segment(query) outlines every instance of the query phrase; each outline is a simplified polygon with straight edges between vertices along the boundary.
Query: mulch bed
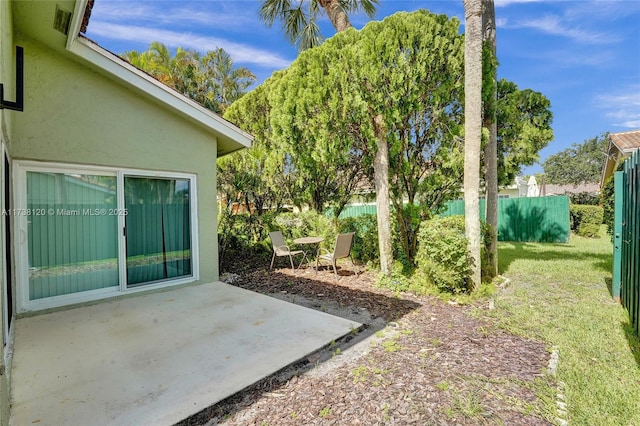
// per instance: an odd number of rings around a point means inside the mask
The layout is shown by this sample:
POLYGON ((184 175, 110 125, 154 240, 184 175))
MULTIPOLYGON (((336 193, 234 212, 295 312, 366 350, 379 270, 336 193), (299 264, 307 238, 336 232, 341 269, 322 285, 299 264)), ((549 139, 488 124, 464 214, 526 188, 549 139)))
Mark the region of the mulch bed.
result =
MULTIPOLYGON (((498 328, 475 307, 450 304, 431 297, 399 296, 375 286, 375 274, 368 272, 356 276, 346 267, 340 270, 340 279, 336 281, 331 270, 293 272, 283 268, 268 272, 268 262, 255 261, 267 267, 242 271, 233 284, 257 292, 283 298, 334 314, 359 319, 364 311, 368 319, 387 326, 379 331, 369 329, 361 332, 367 339, 349 337, 296 365, 275 374, 185 421, 184 425, 208 424, 243 425, 458 425, 494 424, 515 425, 547 425, 554 416, 545 412, 544 405, 534 392, 537 386, 554 386, 553 379, 545 374, 550 355, 542 342, 524 339, 498 328), (356 346, 352 340, 362 340, 356 346)), ((242 258, 244 266, 252 263, 242 258)))

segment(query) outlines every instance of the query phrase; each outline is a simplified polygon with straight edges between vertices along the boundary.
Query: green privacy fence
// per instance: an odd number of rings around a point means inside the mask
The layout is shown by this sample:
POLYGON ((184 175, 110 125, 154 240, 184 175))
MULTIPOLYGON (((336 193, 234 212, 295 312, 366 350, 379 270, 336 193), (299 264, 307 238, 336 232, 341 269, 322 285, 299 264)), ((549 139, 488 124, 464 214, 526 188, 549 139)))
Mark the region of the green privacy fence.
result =
MULTIPOLYGON (((569 218, 569 199, 565 196, 550 196, 548 197, 513 198, 498 200, 498 218, 499 222, 498 237, 500 241, 559 242, 568 242, 570 229, 569 218)), ((346 207, 340 214, 340 218, 358 216, 364 214, 376 214, 376 205, 355 205, 346 207)), ((464 200, 458 200, 447 203, 443 216, 464 215, 464 200)), ((484 220, 485 200, 480 200, 480 214, 484 220)))
POLYGON ((640 335, 640 217, 640 151, 636 151, 630 158, 625 161, 623 171, 616 173, 616 180, 614 238, 614 265, 614 284, 618 273, 621 300, 629 314, 631 323, 637 335, 640 335))
POLYGON ((340 219, 351 217, 357 217, 366 214, 371 214, 375 215, 377 213, 376 204, 364 204, 362 205, 356 205, 346 206, 342 211, 339 217, 340 219))
MULTIPOLYGON (((570 230, 569 217, 569 198, 565 196, 546 196, 548 197, 502 198, 498 200, 498 240, 503 241, 534 242, 568 242, 570 230)), ((457 200, 448 203, 442 216, 459 215, 464 215, 464 200, 457 200)), ((484 221, 485 215, 485 199, 480 199, 480 216, 484 221)))

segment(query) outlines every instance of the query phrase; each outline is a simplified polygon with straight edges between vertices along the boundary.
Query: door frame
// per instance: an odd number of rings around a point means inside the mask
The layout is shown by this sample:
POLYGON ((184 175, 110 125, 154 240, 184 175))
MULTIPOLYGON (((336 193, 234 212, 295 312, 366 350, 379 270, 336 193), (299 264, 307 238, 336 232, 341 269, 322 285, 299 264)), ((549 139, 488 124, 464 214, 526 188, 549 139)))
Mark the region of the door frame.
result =
POLYGON ((13 210, 17 212, 27 211, 27 193, 26 176, 28 171, 59 173, 102 174, 116 177, 117 210, 124 211, 124 176, 189 179, 190 183, 191 254, 192 272, 190 276, 165 280, 141 286, 127 287, 126 278, 126 248, 125 219, 124 215, 118 215, 118 254, 119 282, 117 286, 38 299, 29 300, 28 216, 24 214, 14 214, 12 226, 13 233, 12 244, 15 253, 16 313, 25 312, 65 306, 134 293, 195 282, 199 280, 199 262, 197 194, 197 176, 193 174, 173 172, 141 170, 135 169, 22 160, 15 160, 13 166, 12 175, 15 206, 13 210))
POLYGON ((8 221, 9 228, 13 225, 7 213, 11 206, 5 202, 7 196, 11 197, 11 190, 8 195, 6 192, 7 185, 12 190, 12 182, 11 175, 6 173, 11 171, 11 160, 5 144, 2 140, 0 152, 2 163, 0 181, 0 203, 2 210, 2 218, 0 222, 1 231, 0 232, 2 236, 1 241, 2 247, 0 255, 2 256, 2 287, 0 291, 2 291, 2 342, 4 346, 8 343, 12 324, 16 306, 14 297, 13 276, 12 272, 13 262, 12 251, 10 245, 13 241, 6 233, 8 221))

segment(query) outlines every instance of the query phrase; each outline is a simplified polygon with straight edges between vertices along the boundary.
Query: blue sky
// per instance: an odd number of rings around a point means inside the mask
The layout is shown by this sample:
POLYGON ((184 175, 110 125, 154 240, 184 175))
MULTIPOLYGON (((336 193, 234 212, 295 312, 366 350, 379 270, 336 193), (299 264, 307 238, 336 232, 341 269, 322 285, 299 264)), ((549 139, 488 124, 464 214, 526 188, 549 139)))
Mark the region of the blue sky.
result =
MULTIPOLYGON (((640 128, 640 0, 619 0, 577 1, 495 0, 496 9, 499 76, 517 84, 519 88, 539 91, 550 99, 554 116, 553 126, 555 138, 540 154, 541 160, 570 146, 606 132, 621 132, 640 128)), ((159 41, 172 48, 180 47, 204 52, 220 47, 230 53, 237 65, 245 66, 255 73, 259 84, 275 70, 286 68, 296 57, 297 49, 290 45, 279 27, 268 28, 258 20, 259 0, 224 0, 181 1, 163 0, 96 0, 87 33, 88 37, 116 54, 131 50, 145 51, 152 41, 159 41)), ((380 6, 375 19, 380 20, 398 11, 428 10, 464 20, 463 0, 380 0, 380 6)), ((364 16, 351 16, 352 25, 360 29, 369 20, 364 16)), ((329 38, 335 31, 325 18, 321 24, 324 35, 329 38)), ((524 169, 525 173, 541 172, 540 165, 524 169)))

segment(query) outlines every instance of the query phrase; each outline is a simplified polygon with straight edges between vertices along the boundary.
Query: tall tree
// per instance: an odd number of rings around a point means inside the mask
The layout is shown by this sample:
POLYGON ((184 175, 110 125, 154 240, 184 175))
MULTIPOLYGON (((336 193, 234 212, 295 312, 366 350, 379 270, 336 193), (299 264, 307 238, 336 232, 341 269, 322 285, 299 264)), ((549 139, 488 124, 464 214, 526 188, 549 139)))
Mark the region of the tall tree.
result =
POLYGON ((370 19, 375 15, 379 0, 263 0, 259 11, 259 15, 263 22, 270 27, 277 21, 281 21, 284 30, 291 44, 296 45, 302 51, 319 45, 324 41, 317 22, 321 9, 326 14, 337 32, 341 32, 352 27, 347 14, 357 12, 364 12, 370 19))
POLYGON ((219 112, 224 113, 227 107, 244 95, 247 89, 252 85, 255 80, 255 75, 248 69, 244 67, 236 67, 230 55, 223 48, 219 48, 208 52, 199 60, 201 65, 205 80, 209 87, 207 94, 207 102, 216 106, 219 112))
POLYGON ((465 120, 465 136, 464 185, 465 215, 465 231, 468 242, 468 247, 471 263, 471 283, 475 289, 481 284, 481 234, 479 208, 480 158, 482 131, 482 58, 483 48, 482 15, 483 11, 482 0, 464 0, 465 18, 465 102, 464 106, 465 120))
POLYGON ((568 148, 556 154, 549 156, 543 164, 544 172, 548 183, 564 185, 568 184, 577 185, 587 183, 596 183, 600 181, 601 177, 603 164, 606 157, 608 145, 608 134, 606 133, 587 140, 580 144, 574 143, 568 148))
POLYGON ((167 46, 159 42, 152 42, 148 50, 144 52, 128 51, 122 56, 135 66, 145 71, 163 83, 217 113, 222 113, 231 103, 240 98, 255 80, 255 75, 247 68, 234 66, 233 61, 229 54, 220 48, 207 52, 203 57, 196 50, 185 50, 178 47, 173 57, 167 46))
POLYGON ((497 86, 498 94, 497 116, 498 128, 498 180, 500 185, 512 184, 516 176, 520 174, 522 166, 531 166, 539 159, 539 151, 546 146, 553 138, 553 132, 551 126, 553 118, 550 101, 542 94, 529 89, 519 90, 515 83, 500 79, 497 86))
POLYGON ((302 189, 297 175, 290 164, 291 158, 283 145, 274 139, 270 121, 273 108, 269 100, 270 95, 280 83, 285 72, 277 71, 262 84, 234 103, 225 111, 224 118, 232 122, 253 135, 254 139, 250 148, 218 160, 219 189, 228 193, 227 199, 233 198, 235 202, 244 203, 248 211, 252 211, 260 215, 267 209, 279 210, 286 203, 299 204, 298 200, 302 189))
POLYGON ((497 275, 498 271, 498 173, 497 130, 497 58, 495 8, 493 0, 483 0, 484 4, 483 23, 483 37, 487 53, 483 62, 483 71, 485 83, 484 88, 484 127, 489 131, 489 138, 484 149, 485 179, 485 194, 486 198, 485 211, 485 218, 492 231, 489 237, 488 253, 488 270, 492 277, 497 275))
MULTIPOLYGON (((457 192, 460 169, 454 165, 461 164, 457 139, 461 117, 463 51, 462 38, 458 32, 459 21, 440 15, 432 15, 424 10, 409 14, 397 14, 380 22, 371 22, 360 31, 347 31, 337 35, 318 48, 303 52, 288 70, 271 103, 274 107, 272 125, 275 137, 282 140, 296 160, 295 167, 304 175, 308 175, 305 185, 312 187, 323 181, 318 173, 334 175, 336 165, 342 161, 336 153, 344 152, 359 156, 361 163, 373 169, 377 205, 382 273, 389 274, 392 261, 390 214, 391 203, 400 207, 396 211, 399 226, 403 218, 402 200, 428 201, 434 207, 457 192)), ((409 229, 406 235, 413 235, 414 229, 409 229)))

